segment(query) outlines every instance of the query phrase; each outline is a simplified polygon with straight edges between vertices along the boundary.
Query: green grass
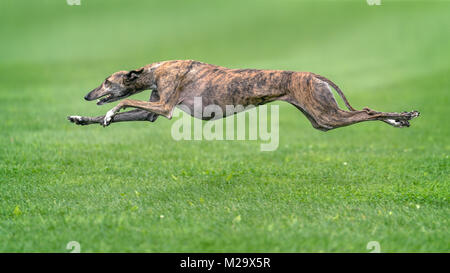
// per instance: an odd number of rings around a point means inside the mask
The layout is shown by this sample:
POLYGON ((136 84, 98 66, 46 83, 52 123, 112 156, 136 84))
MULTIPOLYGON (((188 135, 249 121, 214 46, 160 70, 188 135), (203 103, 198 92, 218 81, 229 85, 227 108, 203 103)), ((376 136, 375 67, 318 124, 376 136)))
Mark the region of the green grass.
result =
MULTIPOLYGON (((0 4, 0 252, 67 252, 65 245, 72 240, 80 242, 82 252, 210 252, 365 252, 368 241, 380 241, 382 252, 449 252, 449 172, 450 136, 449 113, 450 3, 445 1, 384 1, 382 6, 369 6, 363 1, 157 1, 81 1, 81 7, 68 6, 64 1, 6 1, 0 4), (312 71, 329 77, 341 87, 355 108, 369 107, 383 111, 419 110, 423 114, 406 129, 397 129, 380 122, 364 123, 324 133, 313 129, 304 116, 292 106, 280 102, 280 146, 275 152, 259 152, 259 141, 173 141, 170 132, 172 121, 160 117, 156 123, 131 123, 113 124, 105 129, 99 126, 79 127, 69 123, 65 117, 72 114, 103 115, 112 105, 98 107, 83 100, 83 96, 111 73, 166 59, 193 59, 235 68, 262 68, 312 71)), ((148 91, 136 98, 148 98, 148 91)))

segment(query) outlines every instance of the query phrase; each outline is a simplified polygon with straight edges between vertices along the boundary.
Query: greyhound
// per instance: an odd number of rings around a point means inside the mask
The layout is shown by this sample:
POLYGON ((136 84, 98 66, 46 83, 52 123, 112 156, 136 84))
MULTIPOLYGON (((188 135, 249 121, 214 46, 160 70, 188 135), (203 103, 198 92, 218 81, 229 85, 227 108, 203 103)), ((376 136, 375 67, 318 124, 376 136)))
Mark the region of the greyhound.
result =
MULTIPOLYGON (((418 116, 420 112, 416 111, 398 113, 394 112, 380 112, 365 108, 356 111, 349 103, 343 93, 335 83, 325 77, 309 72, 301 72, 274 70, 240 69, 232 69, 191 60, 175 60, 152 63, 136 70, 117 72, 106 78, 104 82, 85 96, 86 100, 90 101, 98 99, 97 106, 123 99, 148 89, 152 90, 149 101, 143 101, 127 99, 123 100, 103 116, 94 117, 76 116, 68 116, 69 121, 79 125, 100 124, 105 127, 113 122, 134 121, 148 121, 153 122, 161 115, 171 120, 173 111, 176 106, 194 116, 205 120, 211 118, 194 115, 194 98, 198 97, 202 98, 202 107, 213 104, 218 106, 224 110, 226 105, 259 106, 276 100, 289 102, 302 112, 316 129, 325 131, 366 121, 382 121, 395 127, 410 127, 409 120, 418 116), (340 109, 329 86, 334 88, 343 100, 349 111, 340 109), (128 112, 118 113, 123 109, 128 107, 137 108, 128 112)), ((235 114, 223 110, 224 116, 235 114)))

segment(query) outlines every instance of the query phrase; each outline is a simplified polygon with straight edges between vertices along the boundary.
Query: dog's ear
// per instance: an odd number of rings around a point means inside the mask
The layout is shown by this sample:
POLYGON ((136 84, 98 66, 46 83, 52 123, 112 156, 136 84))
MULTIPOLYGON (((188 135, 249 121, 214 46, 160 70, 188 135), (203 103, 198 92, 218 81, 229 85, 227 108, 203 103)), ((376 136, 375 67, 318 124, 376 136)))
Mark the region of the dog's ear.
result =
POLYGON ((140 77, 140 75, 144 70, 144 68, 142 68, 138 70, 132 70, 128 72, 125 76, 125 81, 127 82, 131 82, 135 80, 140 77))

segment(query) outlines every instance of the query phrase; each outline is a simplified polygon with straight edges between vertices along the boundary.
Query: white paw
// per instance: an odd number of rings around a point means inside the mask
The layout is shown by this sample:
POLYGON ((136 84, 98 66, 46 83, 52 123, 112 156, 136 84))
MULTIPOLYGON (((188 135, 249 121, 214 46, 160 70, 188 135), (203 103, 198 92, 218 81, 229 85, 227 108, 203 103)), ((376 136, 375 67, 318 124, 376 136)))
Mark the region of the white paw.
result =
POLYGON ((69 119, 75 121, 81 121, 82 119, 82 117, 80 116, 69 116, 69 119))
POLYGON ((87 124, 87 120, 85 119, 81 116, 68 116, 67 118, 69 121, 78 125, 83 125, 87 124))
POLYGON ((410 123, 406 120, 399 120, 389 119, 384 120, 391 125, 398 128, 409 127, 410 127, 410 123))
POLYGON ((115 114, 113 110, 111 110, 107 112, 104 119, 103 124, 102 124, 104 127, 109 125, 111 123, 112 119, 113 118, 115 114))
POLYGON ((411 118, 414 118, 419 116, 420 114, 420 112, 416 111, 414 111, 410 112, 412 113, 411 118))
POLYGON ((389 123, 391 125, 395 127, 402 127, 402 123, 400 122, 398 122, 392 119, 386 119, 385 121, 389 123))

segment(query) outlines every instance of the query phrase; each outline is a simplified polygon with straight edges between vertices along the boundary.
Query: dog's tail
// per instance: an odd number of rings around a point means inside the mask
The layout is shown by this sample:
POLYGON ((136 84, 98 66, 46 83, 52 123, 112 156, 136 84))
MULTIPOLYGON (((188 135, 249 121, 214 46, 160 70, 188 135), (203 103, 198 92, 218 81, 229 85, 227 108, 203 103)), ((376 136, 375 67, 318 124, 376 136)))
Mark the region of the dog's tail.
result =
POLYGON ((356 111, 349 103, 345 96, 338 86, 333 82, 325 77, 322 76, 317 74, 312 73, 314 77, 327 83, 333 87, 343 100, 345 104, 350 111, 356 111))

